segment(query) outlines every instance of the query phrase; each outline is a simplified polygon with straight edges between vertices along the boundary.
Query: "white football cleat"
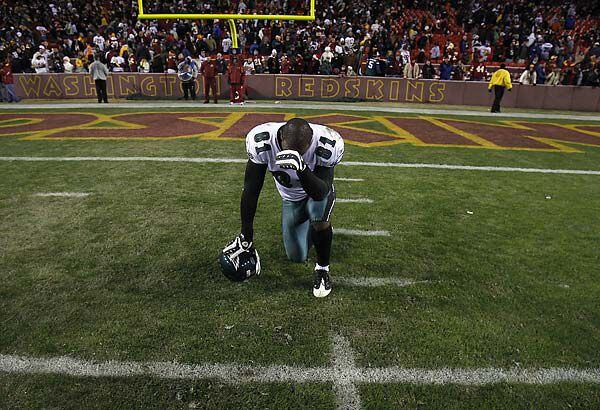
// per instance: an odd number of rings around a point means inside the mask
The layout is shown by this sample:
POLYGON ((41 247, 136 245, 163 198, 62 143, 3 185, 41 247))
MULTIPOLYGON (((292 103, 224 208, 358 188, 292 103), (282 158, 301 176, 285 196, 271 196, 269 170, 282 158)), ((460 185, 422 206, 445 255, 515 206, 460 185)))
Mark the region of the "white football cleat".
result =
POLYGON ((318 298, 322 298, 328 296, 332 290, 331 279, 328 271, 319 269, 314 271, 313 295, 318 298))

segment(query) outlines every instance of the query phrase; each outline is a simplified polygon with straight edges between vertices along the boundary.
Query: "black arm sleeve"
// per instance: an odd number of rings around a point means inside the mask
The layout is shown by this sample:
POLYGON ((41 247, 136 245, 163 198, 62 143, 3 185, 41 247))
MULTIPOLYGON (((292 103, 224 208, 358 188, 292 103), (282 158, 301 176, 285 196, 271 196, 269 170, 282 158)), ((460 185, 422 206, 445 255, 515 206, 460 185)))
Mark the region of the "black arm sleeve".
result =
POLYGON ((251 161, 248 161, 246 168, 244 180, 244 186, 241 198, 240 210, 242 227, 241 232, 246 240, 253 241, 253 223, 257 207, 259 196, 262 189, 265 177, 267 166, 256 164, 251 161))
POLYGON ((334 167, 327 167, 317 166, 313 172, 307 166, 303 172, 298 172, 298 177, 303 188, 309 197, 317 201, 323 200, 328 194, 332 187, 334 172, 334 167))

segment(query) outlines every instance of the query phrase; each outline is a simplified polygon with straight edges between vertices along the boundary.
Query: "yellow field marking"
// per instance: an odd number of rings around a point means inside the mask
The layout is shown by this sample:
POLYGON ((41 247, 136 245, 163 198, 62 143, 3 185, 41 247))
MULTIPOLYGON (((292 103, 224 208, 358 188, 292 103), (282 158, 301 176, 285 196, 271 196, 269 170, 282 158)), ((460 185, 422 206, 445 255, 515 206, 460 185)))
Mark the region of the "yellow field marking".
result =
POLYGON ((98 118, 102 118, 103 114, 88 113, 66 112, 56 114, 43 114, 46 115, 62 115, 66 114, 77 115, 89 115, 97 118, 89 123, 77 125, 73 125, 34 132, 32 135, 22 138, 22 140, 39 140, 53 134, 62 132, 73 129, 80 129, 84 126, 97 121, 98 118))
MULTIPOLYGON (((557 150, 568 153, 580 153, 583 152, 572 147, 565 145, 550 138, 534 136, 530 135, 526 135, 526 137, 557 148, 557 150)), ((500 122, 503 124, 507 124, 511 128, 525 130, 537 131, 535 129, 522 124, 527 124, 527 122, 517 121, 512 121, 506 120, 500 122)), ((536 149, 530 148, 530 150, 542 151, 551 152, 556 152, 556 150, 546 149, 536 149)), ((545 125, 558 125, 551 123, 542 123, 545 125)))
MULTIPOLYGON (((45 119, 41 118, 37 118, 17 117, 15 118, 8 119, 2 120, 0 120, 0 128, 6 128, 18 126, 34 125, 39 123, 43 121, 45 119), (24 123, 14 124, 10 124, 10 122, 14 122, 15 121, 28 121, 24 123)), ((0 136, 3 136, 10 135, 12 134, 0 134, 0 136)), ((18 133, 21 134, 25 132, 23 132, 18 133)))
POLYGON ((595 126, 596 127, 600 130, 600 126, 596 125, 583 125, 577 124, 575 125, 560 125, 561 127, 569 129, 586 134, 597 137, 600 137, 600 132, 593 131, 580 129, 578 127, 586 126, 591 127, 595 126))
MULTIPOLYGON (((387 118, 382 116, 373 117, 378 121, 384 125, 389 129, 395 132, 398 137, 403 139, 397 142, 405 142, 410 143, 416 146, 426 146, 427 144, 415 137, 413 134, 387 119, 387 118)), ((413 117, 399 117, 402 118, 415 118, 413 117)))
MULTIPOLYGON (((344 129, 383 136, 392 139, 378 142, 364 142, 345 139, 347 144, 363 147, 384 147, 404 143, 422 147, 461 148, 528 151, 577 153, 581 151, 550 138, 527 135, 523 136, 555 148, 503 147, 476 135, 459 129, 444 122, 447 118, 439 118, 428 116, 415 116, 393 117, 400 118, 421 119, 474 142, 480 145, 436 144, 426 143, 383 116, 359 116, 352 114, 356 118, 329 124, 344 129), (391 131, 367 130, 357 127, 360 122, 377 121, 391 131)), ((263 111, 207 112, 215 116, 197 117, 189 111, 171 112, 167 113, 181 115, 178 119, 212 126, 217 128, 207 133, 175 136, 155 137, 151 136, 137 137, 53 137, 47 139, 60 141, 67 140, 146 140, 150 141, 197 138, 204 140, 242 141, 246 136, 232 137, 222 137, 223 133, 231 128, 247 114, 284 115, 284 121, 297 117, 295 113, 287 113, 263 111), (223 120, 220 122, 213 122, 214 119, 223 120)), ((103 113, 79 112, 62 112, 61 115, 86 115, 94 117, 89 123, 37 131, 21 138, 23 140, 39 140, 66 131, 77 129, 84 131, 91 129, 122 129, 127 130, 148 128, 146 125, 131 123, 118 118, 129 115, 166 114, 162 111, 143 111, 145 112, 122 113, 112 115, 103 113), (118 127, 106 127, 98 124, 109 122, 118 127)), ((490 123, 451 118, 452 121, 523 130, 535 130, 527 125, 532 123, 517 120, 511 121, 507 120, 490 123)), ((543 122, 547 124, 600 138, 600 132, 580 129, 582 125, 560 124, 543 122)), ((45 118, 19 118, 0 121, 0 127, 11 127, 1 122, 20 120, 30 121, 26 125, 41 123, 45 118)), ((347 116, 345 113, 329 113, 305 116, 306 119, 317 119, 322 116, 337 115, 347 116)), ((24 135, 29 131, 20 132, 0 135, 5 136, 24 135)), ((577 142, 567 142, 573 144, 596 147, 597 145, 577 142)))
POLYGON ((474 142, 481 146, 489 148, 500 149, 504 148, 497 145, 476 135, 459 129, 443 122, 439 119, 432 117, 419 116, 418 118, 425 120, 437 126, 453 133, 461 136, 474 142))
MULTIPOLYGON (((118 119, 118 117, 141 114, 164 114, 164 112, 156 111, 145 111, 147 112, 123 113, 110 115, 106 114, 94 114, 97 118, 89 123, 71 127, 66 127, 53 129, 48 132, 43 131, 22 139, 27 140, 32 140, 45 138, 51 135, 73 129, 80 129, 84 130, 93 129, 105 129, 112 130, 116 127, 104 127, 96 125, 105 122, 110 122, 120 125, 124 129, 145 129, 149 127, 145 125, 132 123, 118 119)), ((196 138, 201 137, 201 134, 191 134, 187 135, 156 137, 151 136, 137 137, 52 137, 46 139, 59 141, 74 140, 121 140, 138 140, 149 141, 196 138)), ((202 122, 202 117, 177 117, 177 119, 201 123, 212 126, 219 125, 211 122, 202 122)), ((170 114, 179 114, 187 116, 194 114, 189 112, 167 112, 170 114)), ((204 117, 207 118, 226 118, 216 115, 213 117, 204 117)), ((87 113, 78 113, 81 114, 89 114, 87 113)))
MULTIPOLYGON (((393 130, 385 122, 385 118, 376 116, 370 117, 364 117, 364 116, 359 119, 352 119, 344 121, 326 124, 329 125, 336 126, 345 129, 361 132, 367 132, 371 134, 379 135, 392 138, 392 140, 373 142, 361 142, 348 139, 344 139, 345 143, 362 147, 381 147, 394 145, 407 142, 404 138, 404 135, 398 136, 392 133, 388 133, 376 130, 367 130, 355 126, 358 122, 377 121, 384 123, 388 129, 393 130)), ((322 114, 303 117, 307 119, 317 119, 324 116, 336 115, 335 113, 333 114, 322 114)), ((345 113, 340 115, 346 115, 345 113)))

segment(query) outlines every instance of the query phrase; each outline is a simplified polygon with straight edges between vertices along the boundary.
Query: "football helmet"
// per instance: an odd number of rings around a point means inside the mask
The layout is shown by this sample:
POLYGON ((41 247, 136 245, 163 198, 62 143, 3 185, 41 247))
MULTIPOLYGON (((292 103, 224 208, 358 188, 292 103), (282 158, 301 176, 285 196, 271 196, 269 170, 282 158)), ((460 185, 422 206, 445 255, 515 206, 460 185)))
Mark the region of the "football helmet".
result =
POLYGON ((240 234, 220 252, 218 260, 222 273, 230 280, 236 282, 242 282, 253 276, 260 274, 261 267, 258 253, 251 242, 246 241, 244 237, 240 234))

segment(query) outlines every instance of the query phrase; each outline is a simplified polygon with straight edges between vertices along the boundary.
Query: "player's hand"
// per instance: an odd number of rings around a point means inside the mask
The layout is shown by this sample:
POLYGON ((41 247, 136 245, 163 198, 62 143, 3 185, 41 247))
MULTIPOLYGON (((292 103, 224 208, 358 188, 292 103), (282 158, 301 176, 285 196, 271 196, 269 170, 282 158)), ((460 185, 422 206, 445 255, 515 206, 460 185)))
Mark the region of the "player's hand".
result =
POLYGON ((292 169, 298 172, 302 172, 307 167, 300 153, 294 150, 282 150, 276 157, 276 164, 280 167, 284 169, 292 169))
POLYGON ((247 241, 244 237, 243 234, 239 234, 236 238, 229 243, 223 250, 223 254, 229 257, 232 262, 236 265, 240 255, 245 252, 255 252, 255 250, 252 242, 247 241))
POLYGON ((247 251, 253 249, 253 243, 246 240, 243 234, 240 234, 229 243, 223 250, 225 254, 232 254, 237 252, 241 250, 242 252, 247 251))

